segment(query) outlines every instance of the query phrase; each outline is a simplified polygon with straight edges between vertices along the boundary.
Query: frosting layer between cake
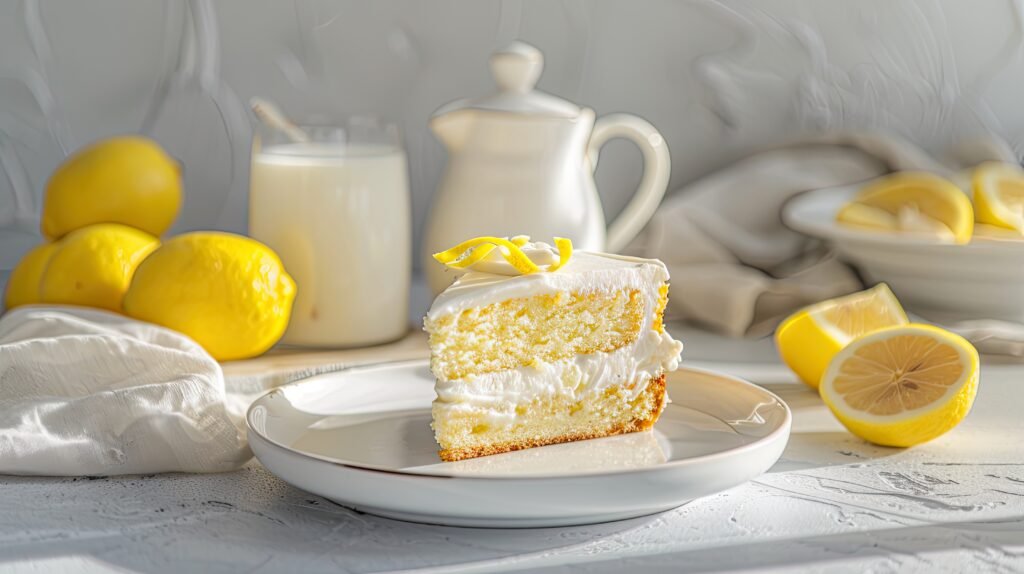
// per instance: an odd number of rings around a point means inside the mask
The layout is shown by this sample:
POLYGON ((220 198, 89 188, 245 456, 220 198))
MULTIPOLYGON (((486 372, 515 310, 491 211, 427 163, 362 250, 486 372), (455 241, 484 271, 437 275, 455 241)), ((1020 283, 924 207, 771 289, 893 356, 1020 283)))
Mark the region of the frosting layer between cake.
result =
POLYGON ((599 396, 609 388, 622 386, 631 401, 644 391, 648 383, 663 373, 677 369, 682 344, 665 333, 660 333, 648 328, 636 341, 609 353, 594 353, 548 363, 541 363, 509 370, 472 376, 457 380, 438 380, 435 387, 438 397, 433 407, 441 412, 462 413, 474 413, 485 418, 490 425, 501 426, 510 425, 516 421, 516 406, 539 400, 568 396, 573 402, 599 396))

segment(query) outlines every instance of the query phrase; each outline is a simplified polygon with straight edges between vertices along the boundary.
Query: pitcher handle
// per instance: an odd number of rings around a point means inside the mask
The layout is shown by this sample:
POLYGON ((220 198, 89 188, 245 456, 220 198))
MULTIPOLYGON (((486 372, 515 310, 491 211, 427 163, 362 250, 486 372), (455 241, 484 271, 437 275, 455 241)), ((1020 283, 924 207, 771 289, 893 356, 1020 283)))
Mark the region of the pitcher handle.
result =
POLYGON ((610 223, 607 233, 607 250, 614 253, 622 250, 635 238, 652 217, 666 191, 671 171, 669 150, 663 136, 648 122, 631 114, 618 113, 604 116, 596 121, 589 143, 587 152, 592 168, 596 169, 601 147, 611 139, 620 137, 633 141, 642 151, 644 162, 644 170, 641 182, 633 197, 618 216, 610 223))

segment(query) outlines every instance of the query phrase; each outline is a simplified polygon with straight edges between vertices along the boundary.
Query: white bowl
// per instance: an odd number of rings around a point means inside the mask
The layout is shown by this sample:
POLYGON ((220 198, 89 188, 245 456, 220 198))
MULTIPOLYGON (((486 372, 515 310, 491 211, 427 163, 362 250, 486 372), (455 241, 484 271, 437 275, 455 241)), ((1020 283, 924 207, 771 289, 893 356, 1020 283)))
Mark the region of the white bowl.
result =
POLYGON ((936 315, 945 320, 990 318, 1024 322, 1024 242, 977 238, 967 245, 940 243, 923 237, 857 230, 836 223, 835 216, 839 209, 862 188, 863 184, 817 190, 796 197, 784 206, 782 216, 786 225, 795 230, 827 241, 835 248, 841 258, 855 265, 869 282, 886 282, 907 309, 928 318, 936 315))

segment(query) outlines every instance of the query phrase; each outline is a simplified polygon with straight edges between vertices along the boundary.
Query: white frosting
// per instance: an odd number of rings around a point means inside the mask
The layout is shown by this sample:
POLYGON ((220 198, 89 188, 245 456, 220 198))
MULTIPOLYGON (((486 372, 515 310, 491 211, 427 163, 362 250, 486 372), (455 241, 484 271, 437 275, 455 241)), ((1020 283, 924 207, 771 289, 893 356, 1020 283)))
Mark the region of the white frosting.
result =
POLYGON ((677 368, 682 345, 667 334, 649 330, 633 343, 611 352, 577 356, 558 361, 468 377, 460 380, 438 380, 435 386, 438 398, 435 404, 442 410, 464 411, 469 410, 487 415, 492 425, 511 425, 516 417, 515 406, 544 397, 566 397, 575 401, 599 397, 604 390, 611 386, 627 385, 630 401, 644 391, 651 380, 665 371, 671 371, 677 368))
POLYGON ((651 311, 656 296, 651 288, 669 280, 669 275, 665 265, 657 260, 581 251, 576 251, 565 266, 554 272, 541 272, 515 276, 472 270, 465 273, 435 299, 427 315, 429 321, 470 308, 478 307, 514 298, 520 298, 560 292, 579 292, 608 291, 624 289, 640 289, 648 298, 646 310, 651 311))
POLYGON ((436 299, 427 316, 427 323, 445 315, 510 299, 560 292, 582 292, 638 289, 644 298, 644 320, 637 341, 611 352, 577 356, 549 363, 540 362, 526 367, 450 380, 439 377, 435 388, 438 396, 434 406, 442 412, 470 410, 489 417, 491 425, 508 425, 514 423, 516 406, 538 398, 560 396, 578 400, 600 395, 606 388, 625 384, 631 398, 638 396, 652 379, 677 368, 682 345, 667 333, 654 330, 653 323, 658 302, 658 287, 670 277, 661 261, 587 252, 576 252, 568 264, 558 271, 537 273, 513 277, 476 271, 466 273, 436 299))

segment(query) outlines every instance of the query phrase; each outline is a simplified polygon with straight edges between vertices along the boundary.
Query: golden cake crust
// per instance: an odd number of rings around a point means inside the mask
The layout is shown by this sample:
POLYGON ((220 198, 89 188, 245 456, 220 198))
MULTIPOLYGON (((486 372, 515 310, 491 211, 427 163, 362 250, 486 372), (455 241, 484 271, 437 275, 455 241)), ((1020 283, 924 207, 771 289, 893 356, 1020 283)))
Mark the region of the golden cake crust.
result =
POLYGON ((440 458, 444 461, 450 462, 543 446, 648 430, 652 428, 659 417, 666 403, 666 394, 665 373, 658 378, 651 380, 638 398, 642 401, 649 401, 653 406, 649 412, 626 423, 619 423, 606 429, 587 433, 576 432, 542 439, 534 439, 453 449, 443 449, 439 451, 440 458))

